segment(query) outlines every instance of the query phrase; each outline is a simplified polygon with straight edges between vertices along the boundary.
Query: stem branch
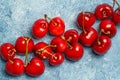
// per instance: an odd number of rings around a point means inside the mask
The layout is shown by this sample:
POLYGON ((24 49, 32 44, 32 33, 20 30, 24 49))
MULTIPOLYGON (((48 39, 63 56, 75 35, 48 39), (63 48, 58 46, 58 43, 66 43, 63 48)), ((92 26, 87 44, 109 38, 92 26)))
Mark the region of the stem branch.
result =
POLYGON ((29 61, 28 58, 28 46, 30 39, 29 37, 26 41, 26 48, 25 61, 25 65, 27 65, 29 61))
POLYGON ((49 15, 45 14, 44 15, 45 19, 50 19, 48 20, 52 21, 52 22, 56 27, 57 24, 54 20, 47 16, 49 15))
POLYGON ((119 8, 120 6, 120 5, 117 0, 113 0, 113 8, 115 6, 115 2, 119 8))
POLYGON ((86 35, 86 31, 84 25, 84 16, 85 12, 83 11, 82 13, 83 17, 82 26, 83 31, 86 35))

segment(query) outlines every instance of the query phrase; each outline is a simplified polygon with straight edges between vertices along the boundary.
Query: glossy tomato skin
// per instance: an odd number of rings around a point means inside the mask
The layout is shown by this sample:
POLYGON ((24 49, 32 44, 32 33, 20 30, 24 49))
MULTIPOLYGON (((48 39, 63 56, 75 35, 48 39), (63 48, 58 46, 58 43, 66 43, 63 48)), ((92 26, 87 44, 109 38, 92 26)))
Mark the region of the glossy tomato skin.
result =
POLYGON ((94 41, 98 38, 98 34, 96 30, 94 28, 90 28, 86 30, 86 34, 84 31, 80 34, 79 39, 80 43, 81 43, 85 46, 89 47, 93 45, 94 41))
POLYGON ((22 55, 25 55, 26 51, 27 42, 28 40, 28 52, 32 52, 34 48, 34 42, 31 38, 23 36, 19 36, 21 37, 17 37, 19 38, 17 39, 15 44, 15 48, 18 53, 22 55))
POLYGON ((19 76, 23 74, 24 72, 24 63, 21 59, 17 58, 15 58, 15 59, 7 61, 5 67, 6 72, 11 75, 14 76, 19 76))
POLYGON ((109 37, 107 36, 99 36, 99 42, 100 40, 99 44, 97 39, 96 41, 93 45, 93 50, 96 54, 101 55, 106 54, 104 53, 108 53, 107 52, 110 48, 112 43, 109 37))
POLYGON ((92 27, 96 20, 96 18, 94 14, 90 12, 82 12, 80 13, 79 13, 77 17, 77 21, 79 28, 83 29, 84 26, 84 29, 87 29, 92 27))
POLYGON ((13 44, 9 43, 3 43, 0 47, 0 55, 1 55, 3 60, 8 61, 10 58, 10 60, 14 59, 14 58, 16 54, 16 50, 13 44))
POLYGON ((50 65, 55 66, 57 66, 63 63, 64 61, 64 57, 62 53, 54 53, 49 59, 49 61, 50 65))
POLYGON ((95 14, 97 18, 101 20, 106 19, 112 17, 113 13, 113 7, 111 5, 104 3, 99 5, 98 5, 95 10, 95 14))
POLYGON ((40 19, 36 20, 32 27, 32 33, 35 38, 42 38, 47 34, 48 30, 48 22, 44 19, 40 19))
POLYGON ((43 60, 44 59, 48 59, 49 58, 51 53, 52 53, 52 51, 51 47, 49 47, 47 43, 43 42, 39 42, 35 45, 34 50, 34 54, 38 56, 36 57, 38 57, 43 60), (48 46, 48 47, 47 48, 47 46, 48 46), (45 47, 46 47, 46 48, 45 49, 45 47))
POLYGON ((82 46, 83 45, 78 44, 80 43, 75 43, 71 46, 73 47, 67 47, 65 51, 65 55, 67 59, 74 61, 80 60, 83 56, 84 54, 84 50, 82 46))
POLYGON ((43 62, 41 62, 43 61, 38 58, 35 57, 31 59, 30 64, 29 62, 25 69, 26 73, 30 76, 34 77, 39 76, 43 74, 45 70, 45 66, 43 62))
POLYGON ((49 23, 49 27, 48 27, 50 34, 56 36, 60 36, 64 33, 65 29, 65 24, 63 20, 59 17, 55 17, 51 19, 49 23))
POLYGON ((120 24, 120 8, 117 8, 114 12, 112 18, 115 23, 116 24, 120 24))

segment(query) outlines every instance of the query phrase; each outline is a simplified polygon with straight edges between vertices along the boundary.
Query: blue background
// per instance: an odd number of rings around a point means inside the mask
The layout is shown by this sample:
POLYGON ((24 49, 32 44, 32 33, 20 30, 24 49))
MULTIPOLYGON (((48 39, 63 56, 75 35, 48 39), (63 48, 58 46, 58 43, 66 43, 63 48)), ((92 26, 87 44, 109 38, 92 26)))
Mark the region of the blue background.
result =
MULTIPOLYGON (((20 36, 28 36, 32 37, 31 34, 31 26, 33 25, 34 21, 40 18, 44 18, 43 14, 48 14, 50 17, 59 16, 64 19, 66 26, 66 30, 73 28, 78 30, 80 34, 81 30, 77 27, 76 22, 76 18, 79 12, 84 11, 89 11, 93 12, 95 8, 98 4, 104 3, 108 3, 112 5, 112 0, 0 0, 0 45, 5 42, 9 42, 14 44, 16 39, 20 36)), ((118 31, 116 35, 112 40, 112 46, 105 56, 100 56, 94 55, 91 48, 84 47, 85 51, 84 55, 82 59, 76 62, 72 62, 65 59, 64 63, 62 65, 55 67, 49 66, 49 65, 46 59, 44 62, 46 67, 44 74, 38 77, 32 78, 34 77, 30 77, 25 74, 21 76, 15 77, 9 75, 5 73, 5 63, 1 58, 0 61, 0 80, 48 80, 120 80, 120 51, 119 53, 120 45, 119 46, 120 38, 120 25, 117 25, 117 29, 118 31)), ((54 36, 47 35, 42 39, 34 39, 35 43, 42 41, 49 43, 53 37, 54 36)), ((97 29, 100 22, 101 21, 97 21, 94 25, 93 27, 97 29)), ((34 54, 29 54, 29 58, 30 60, 33 55, 34 54)), ((24 60, 24 56, 20 56, 18 55, 15 57, 20 57, 24 60)))

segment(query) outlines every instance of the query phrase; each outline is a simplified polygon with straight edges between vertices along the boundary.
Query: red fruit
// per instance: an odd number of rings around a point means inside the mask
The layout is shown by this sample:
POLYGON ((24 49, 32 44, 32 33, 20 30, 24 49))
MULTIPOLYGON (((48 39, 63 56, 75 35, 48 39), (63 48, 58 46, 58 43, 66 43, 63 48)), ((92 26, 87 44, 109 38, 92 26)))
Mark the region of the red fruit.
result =
POLYGON ((57 47, 52 47, 52 49, 56 52, 64 52, 67 46, 67 44, 65 40, 64 40, 60 37, 57 37, 53 38, 50 44, 55 46, 57 47))
POLYGON ((34 43, 32 39, 28 37, 24 37, 23 36, 19 37, 16 41, 15 47, 17 52, 20 54, 22 54, 22 55, 26 53, 26 49, 27 43, 28 41, 28 52, 31 52, 32 51, 34 47, 34 43))
POLYGON ((55 36, 60 36, 64 33, 65 29, 65 24, 63 20, 59 17, 54 17, 54 18, 50 20, 49 24, 49 28, 48 26, 50 33, 51 34, 55 36))
POLYGON ((114 11, 112 18, 113 20, 116 24, 120 24, 120 7, 118 8, 114 11))
POLYGON ((97 39, 93 45, 93 50, 96 54, 101 55, 105 54, 109 49, 111 46, 111 41, 109 37, 105 36, 99 36, 98 41, 97 39))
POLYGON ((85 46, 89 46, 87 47, 91 46, 92 46, 92 45, 97 37, 98 37, 98 35, 97 31, 93 28, 88 28, 90 29, 86 29, 85 33, 84 31, 80 34, 79 39, 79 41, 85 46))
POLYGON ((113 14, 113 7, 111 5, 104 3, 105 4, 101 4, 97 6, 95 10, 95 14, 98 19, 103 19, 110 18, 113 14))
POLYGON ((79 42, 78 41, 78 31, 74 29, 71 29, 67 30, 64 34, 65 40, 71 44, 79 42))
POLYGON ((84 50, 82 46, 78 43, 74 43, 71 47, 67 47, 65 51, 65 56, 70 60, 76 61, 82 58, 83 54, 84 54, 84 50))
POLYGON ((56 66, 62 64, 64 60, 64 57, 62 53, 55 53, 49 58, 49 62, 52 66, 56 66))
POLYGON ((100 25, 99 25, 101 33, 102 34, 107 36, 111 38, 111 37, 115 36, 115 35, 117 31, 116 25, 110 20, 105 20, 101 21, 100 25))
POLYGON ((15 57, 16 51, 14 45, 10 43, 5 43, 1 45, 0 50, 0 54, 4 60, 11 60, 15 57))
POLYGON ((42 75, 44 73, 45 67, 44 63, 42 62, 43 61, 38 58, 32 58, 30 62, 30 64, 29 62, 25 69, 27 70, 25 70, 27 74, 34 77, 37 76, 42 75))
POLYGON ((18 58, 15 58, 15 59, 7 61, 5 68, 7 73, 14 76, 18 76, 23 74, 24 72, 24 64, 22 60, 18 58))
POLYGON ((49 45, 44 42, 40 42, 36 44, 34 48, 34 53, 39 57, 42 59, 45 59, 50 57, 50 54, 48 53, 52 53, 52 51, 51 47, 46 47, 49 45))
POLYGON ((86 29, 92 27, 93 24, 95 23, 96 19, 93 13, 89 12, 83 12, 79 13, 79 15, 77 17, 77 22, 80 28, 82 29, 84 27, 86 29))
POLYGON ((44 19, 39 19, 36 21, 35 22, 32 28, 32 33, 35 38, 42 38, 47 34, 48 30, 48 22, 44 19))

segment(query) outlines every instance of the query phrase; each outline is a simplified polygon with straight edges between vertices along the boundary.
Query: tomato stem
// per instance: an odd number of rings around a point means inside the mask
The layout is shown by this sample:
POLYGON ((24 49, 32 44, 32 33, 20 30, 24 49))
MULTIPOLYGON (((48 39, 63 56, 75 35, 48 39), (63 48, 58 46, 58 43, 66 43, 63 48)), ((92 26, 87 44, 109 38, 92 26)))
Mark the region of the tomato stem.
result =
POLYGON ((70 37, 66 40, 64 36, 61 36, 62 39, 66 41, 67 45, 71 48, 70 49, 74 48, 70 45, 69 41, 73 38, 71 37, 70 37))
POLYGON ((46 50, 43 51, 50 55, 56 59, 58 58, 51 53, 46 50))
POLYGON ((12 61, 12 60, 8 59, 11 64, 15 63, 12 61))
POLYGON ((40 54, 40 52, 44 52, 43 51, 52 56, 56 59, 58 57, 56 57, 51 53, 46 50, 45 49, 49 47, 56 47, 56 45, 50 45, 49 43, 49 45, 42 48, 36 51, 37 54, 40 54))
MULTIPOLYGON (((97 41, 98 45, 102 45, 101 44, 99 37, 99 35, 97 41)), ((103 31, 103 29, 101 29, 99 33, 100 37, 103 31)))
POLYGON ((48 16, 47 14, 44 14, 45 19, 50 19, 48 20, 52 21, 52 22, 56 27, 57 23, 49 17, 48 16))
POLYGON ((72 38, 71 36, 65 41, 69 42, 73 39, 72 38))
POLYGON ((110 34, 110 31, 105 32, 103 28, 102 30, 101 28, 100 33, 104 32, 103 33, 107 35, 110 34))
POLYGON ((46 48, 51 47, 56 47, 56 45, 50 45, 46 46, 42 48, 37 50, 36 53, 40 54, 38 53, 41 52, 45 50, 46 48))
POLYGON ((83 32, 86 34, 87 33, 84 26, 84 16, 85 12, 83 11, 82 13, 83 17, 82 26, 83 32))
POLYGON ((45 14, 44 15, 45 19, 47 19, 51 20, 51 18, 47 16, 49 15, 45 14))
POLYGON ((14 49, 7 51, 9 52, 8 56, 10 57, 11 56, 15 54, 13 53, 16 53, 15 47, 14 49))
POLYGON ((113 0, 113 9, 115 5, 115 0, 113 0))
POLYGON ((115 2, 119 8, 120 6, 120 5, 117 0, 113 0, 113 8, 115 6, 115 2))
POLYGON ((101 43, 99 39, 99 37, 97 41, 98 45, 101 45, 101 43))
POLYGON ((26 48, 25 61, 25 65, 27 65, 29 61, 28 58, 28 46, 30 39, 29 37, 26 41, 26 48))

